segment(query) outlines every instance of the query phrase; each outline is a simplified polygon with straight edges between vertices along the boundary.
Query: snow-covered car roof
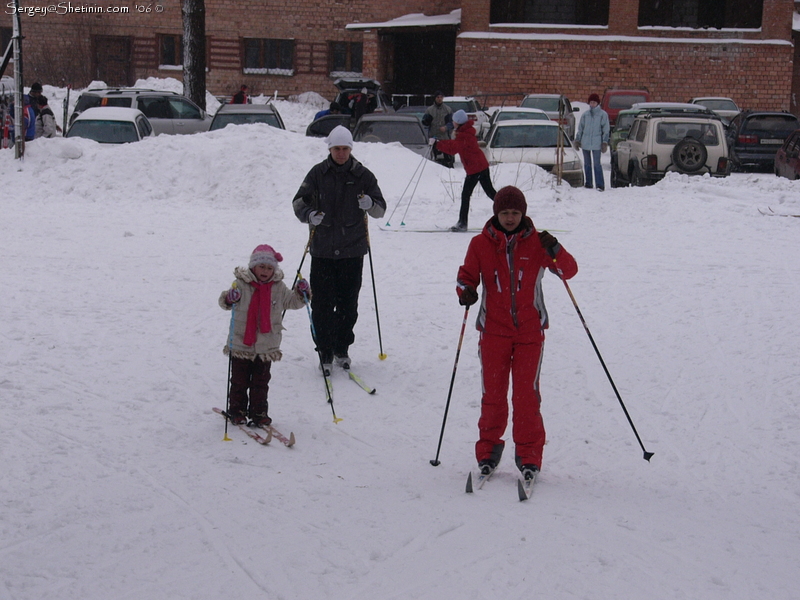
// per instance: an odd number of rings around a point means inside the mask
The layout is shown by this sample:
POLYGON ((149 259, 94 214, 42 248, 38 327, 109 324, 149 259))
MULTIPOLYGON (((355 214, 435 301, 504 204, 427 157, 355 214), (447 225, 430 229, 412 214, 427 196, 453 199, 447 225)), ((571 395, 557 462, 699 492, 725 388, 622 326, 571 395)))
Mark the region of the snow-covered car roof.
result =
POLYGON ((77 116, 75 120, 102 120, 129 121, 133 122, 138 115, 144 116, 140 110, 132 108, 120 107, 110 107, 96 107, 87 109, 77 116))

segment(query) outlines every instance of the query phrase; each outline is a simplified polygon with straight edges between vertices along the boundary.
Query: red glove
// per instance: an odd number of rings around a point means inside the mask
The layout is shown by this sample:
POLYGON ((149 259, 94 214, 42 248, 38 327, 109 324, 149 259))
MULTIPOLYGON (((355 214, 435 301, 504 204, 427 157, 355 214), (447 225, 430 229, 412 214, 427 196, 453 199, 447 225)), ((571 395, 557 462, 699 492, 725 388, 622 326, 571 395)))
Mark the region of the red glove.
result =
POLYGON ((226 295, 225 300, 227 304, 231 305, 237 303, 241 298, 241 292, 234 287, 230 289, 226 295))

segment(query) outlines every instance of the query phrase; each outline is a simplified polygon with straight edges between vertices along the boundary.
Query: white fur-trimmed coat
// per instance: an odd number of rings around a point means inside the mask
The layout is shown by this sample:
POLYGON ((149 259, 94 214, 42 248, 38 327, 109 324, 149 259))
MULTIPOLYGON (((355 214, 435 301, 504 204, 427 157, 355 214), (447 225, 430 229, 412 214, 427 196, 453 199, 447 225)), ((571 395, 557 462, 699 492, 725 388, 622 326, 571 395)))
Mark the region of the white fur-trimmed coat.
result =
POLYGON ((289 289, 283 281, 284 275, 280 268, 276 267, 271 292, 271 331, 267 333, 258 332, 256 343, 252 346, 245 346, 243 341, 247 320, 247 314, 254 291, 249 282, 257 280, 248 267, 238 267, 233 271, 236 278, 236 287, 241 293, 241 299, 232 306, 228 305, 225 299, 229 289, 224 290, 219 297, 219 305, 225 310, 233 311, 233 331, 232 340, 230 329, 223 351, 226 355, 231 352, 234 357, 253 361, 258 357, 265 361, 277 361, 281 359, 280 345, 282 336, 282 314, 287 309, 301 309, 304 305, 304 301, 297 293, 289 289))

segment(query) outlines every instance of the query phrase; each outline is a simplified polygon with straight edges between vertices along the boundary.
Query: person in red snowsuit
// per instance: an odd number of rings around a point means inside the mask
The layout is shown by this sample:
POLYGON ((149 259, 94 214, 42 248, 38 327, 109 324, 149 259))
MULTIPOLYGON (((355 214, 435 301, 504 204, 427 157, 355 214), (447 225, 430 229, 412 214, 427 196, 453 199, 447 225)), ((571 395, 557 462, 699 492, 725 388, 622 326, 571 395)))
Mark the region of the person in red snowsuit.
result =
POLYGON ((479 439, 474 448, 481 472, 491 472, 500 461, 505 442, 501 439, 507 427, 509 374, 514 383, 511 401, 513 408, 513 434, 516 466, 527 476, 526 471, 534 474, 541 469, 545 432, 540 406, 541 401, 539 383, 543 345, 548 324, 542 289, 542 278, 547 269, 566 279, 572 278, 578 271, 576 260, 547 231, 537 232, 531 219, 526 216, 527 204, 523 193, 515 187, 507 186, 498 191, 494 200, 494 217, 487 222, 482 232, 471 240, 464 262, 458 271, 457 292, 461 306, 470 306, 478 301, 477 286, 482 283, 482 294, 476 327, 480 333, 479 351, 482 368, 482 385, 483 391, 479 424, 479 439))
POLYGON ((475 129, 464 110, 458 110, 453 115, 452 120, 456 128, 456 137, 452 140, 437 140, 434 145, 434 149, 450 155, 459 154, 466 173, 461 196, 461 205, 458 223, 452 227, 450 231, 466 231, 467 227, 470 201, 472 193, 479 182, 489 198, 493 200, 496 193, 491 181, 488 162, 478 144, 475 129))

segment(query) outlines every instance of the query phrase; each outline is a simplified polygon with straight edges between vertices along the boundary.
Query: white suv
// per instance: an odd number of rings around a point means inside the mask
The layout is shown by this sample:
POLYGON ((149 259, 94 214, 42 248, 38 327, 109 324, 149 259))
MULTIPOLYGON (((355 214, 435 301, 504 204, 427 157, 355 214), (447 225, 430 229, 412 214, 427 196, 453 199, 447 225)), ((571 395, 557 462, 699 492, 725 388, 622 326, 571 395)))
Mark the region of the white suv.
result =
POLYGON ((163 134, 189 134, 208 131, 213 118, 186 97, 173 92, 133 88, 102 88, 85 90, 80 96, 69 120, 70 126, 78 115, 89 108, 105 106, 133 108, 139 109, 149 120, 156 135, 163 134))
POLYGON ((730 174, 728 145, 723 124, 719 116, 706 114, 671 113, 665 111, 638 115, 631 127, 628 139, 619 143, 616 152, 612 157, 610 187, 620 187, 628 185, 640 186, 654 183, 662 179, 668 171, 689 174, 707 174, 717 177, 724 177, 730 174))
POLYGON ((444 97, 443 103, 452 109, 453 114, 459 110, 463 110, 467 113, 468 117, 473 123, 477 136, 480 136, 480 132, 484 129, 489 120, 489 118, 483 110, 475 98, 463 96, 444 97))

